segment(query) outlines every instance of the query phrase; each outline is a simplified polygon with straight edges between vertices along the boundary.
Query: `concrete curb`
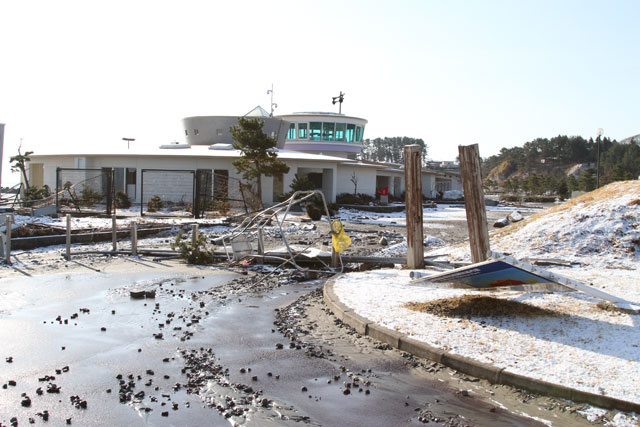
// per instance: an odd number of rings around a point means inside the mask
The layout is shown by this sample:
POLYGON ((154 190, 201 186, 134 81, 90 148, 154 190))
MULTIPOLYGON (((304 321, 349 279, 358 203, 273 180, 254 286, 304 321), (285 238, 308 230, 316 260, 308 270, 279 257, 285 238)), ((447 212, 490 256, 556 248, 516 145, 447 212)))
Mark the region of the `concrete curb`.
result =
POLYGON ((356 330, 359 334, 368 335, 377 340, 388 344, 398 349, 442 364, 475 377, 486 379, 492 383, 506 385, 531 391, 537 393, 588 404, 607 409, 614 409, 626 412, 633 412, 640 413, 640 404, 623 400, 616 398, 583 391, 514 373, 470 358, 450 353, 438 348, 416 340, 390 329, 381 326, 353 312, 353 310, 340 301, 333 288, 334 282, 340 275, 326 281, 323 290, 323 298, 326 305, 333 311, 335 316, 356 330))

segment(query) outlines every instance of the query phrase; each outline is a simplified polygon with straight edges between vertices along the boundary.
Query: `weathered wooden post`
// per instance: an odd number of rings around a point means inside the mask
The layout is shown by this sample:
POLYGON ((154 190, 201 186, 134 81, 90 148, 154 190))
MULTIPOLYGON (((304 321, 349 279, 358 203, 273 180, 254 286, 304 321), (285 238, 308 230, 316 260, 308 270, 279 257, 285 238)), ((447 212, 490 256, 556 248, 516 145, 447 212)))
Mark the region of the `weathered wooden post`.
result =
POLYGON ((71 257, 71 215, 67 213, 66 218, 66 248, 65 259, 70 261, 71 257))
POLYGON ((132 256, 136 256, 138 255, 137 248, 137 222, 133 221, 131 225, 132 226, 131 231, 131 254, 132 256))
POLYGON ((422 183, 421 168, 421 147, 418 145, 406 145, 404 149, 405 173, 405 195, 407 234, 407 266, 411 269, 420 269, 424 268, 423 229, 422 183))
POLYGON ((264 263, 264 251, 265 253, 264 246, 264 242, 263 229, 261 225, 257 230, 258 247, 257 249, 258 255, 263 256, 259 259, 261 263, 264 263))
POLYGON ((197 224, 192 224, 192 246, 194 249, 197 245, 199 230, 199 225, 197 224))
POLYGON ((11 215, 7 215, 6 217, 6 221, 5 244, 5 254, 4 252, 5 258, 5 263, 7 264, 11 264, 11 260, 10 256, 11 250, 12 218, 11 215))
POLYGON ((117 227, 116 216, 114 213, 112 216, 112 250, 115 252, 117 249, 117 227))
POLYGON ((488 258, 488 254, 490 250, 490 246, 487 223, 486 209, 482 184, 481 166, 478 145, 475 144, 467 146, 458 146, 466 214, 469 234, 472 262, 476 263, 484 261, 488 258))

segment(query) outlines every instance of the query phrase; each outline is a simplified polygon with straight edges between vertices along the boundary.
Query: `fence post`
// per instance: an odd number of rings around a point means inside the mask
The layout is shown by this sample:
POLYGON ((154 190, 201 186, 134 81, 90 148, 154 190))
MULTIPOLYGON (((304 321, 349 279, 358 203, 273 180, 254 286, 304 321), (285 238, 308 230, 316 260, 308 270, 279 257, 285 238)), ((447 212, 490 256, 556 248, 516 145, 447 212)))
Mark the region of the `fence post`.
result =
POLYGON ((66 218, 66 248, 65 259, 70 261, 71 257, 71 215, 67 213, 66 218))
POLYGON ((264 264, 264 243, 263 232, 263 228, 260 226, 257 231, 258 246, 257 250, 259 256, 260 254, 261 258, 259 258, 261 263, 264 264))
POLYGON ((137 250, 137 222, 133 221, 131 225, 132 226, 131 231, 131 254, 132 256, 136 256, 138 255, 137 250))
POLYGON ((405 170, 405 196, 407 235, 407 267, 411 269, 420 269, 424 268, 423 227, 423 209, 422 202, 421 149, 420 145, 406 145, 404 148, 405 170))
POLYGON ((59 182, 60 176, 59 178, 60 172, 60 167, 56 167, 56 189, 55 193, 56 197, 56 214, 59 213, 60 209, 59 199, 60 187, 59 182))
POLYGON ((5 263, 7 264, 11 264, 10 254, 11 252, 11 240, 12 228, 11 230, 12 223, 12 219, 11 215, 7 215, 6 218, 6 222, 5 245, 5 254, 4 252, 5 258, 5 263))
POLYGON ((192 247, 195 248, 197 244, 199 231, 199 225, 197 224, 193 224, 192 227, 192 247))
POLYGON ((474 144, 467 146, 458 146, 462 181, 471 252, 472 262, 477 263, 487 260, 490 245, 487 224, 486 209, 482 184, 482 178, 481 167, 478 144, 474 144))
POLYGON ((114 213, 112 216, 112 246, 114 253, 117 249, 117 227, 116 216, 114 213))

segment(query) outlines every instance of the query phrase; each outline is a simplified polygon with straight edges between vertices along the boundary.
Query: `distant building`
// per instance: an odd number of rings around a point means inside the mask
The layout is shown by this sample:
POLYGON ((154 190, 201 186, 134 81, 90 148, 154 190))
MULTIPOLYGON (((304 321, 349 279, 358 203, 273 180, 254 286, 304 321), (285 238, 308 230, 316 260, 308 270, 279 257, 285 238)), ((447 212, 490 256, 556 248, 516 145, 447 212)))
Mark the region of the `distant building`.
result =
MULTIPOLYGON (((390 196, 401 197, 404 192, 404 172, 402 165, 356 160, 361 151, 364 132, 367 120, 342 114, 305 112, 271 117, 262 107, 256 107, 244 116, 263 119, 265 133, 276 138, 279 158, 288 164, 290 171, 283 176, 262 177, 262 200, 265 205, 275 203, 282 194, 288 192, 295 176, 306 176, 323 192, 328 202, 335 202, 337 194, 354 192, 353 176, 357 181, 357 192, 374 196, 383 188, 388 188, 390 196)), ((52 151, 48 153, 37 152, 30 156, 29 170, 30 184, 40 187, 46 184, 52 189, 56 189, 56 168, 94 169, 113 168, 115 189, 124 191, 134 203, 146 203, 149 195, 146 191, 142 200, 141 171, 146 170, 189 171, 208 171, 231 178, 241 178, 231 163, 242 154, 234 148, 229 128, 237 124, 238 116, 196 116, 182 119, 185 142, 164 144, 152 149, 136 147, 130 149, 123 144, 104 147, 96 147, 88 144, 80 151, 63 153, 52 151)), ((435 197, 437 192, 461 188, 459 173, 424 169, 422 173, 423 193, 427 198, 435 197)), ((166 179, 166 186, 179 185, 168 176, 159 174, 157 179, 166 179)), ((211 183, 216 192, 216 185, 230 185, 226 182, 215 181, 211 183)))

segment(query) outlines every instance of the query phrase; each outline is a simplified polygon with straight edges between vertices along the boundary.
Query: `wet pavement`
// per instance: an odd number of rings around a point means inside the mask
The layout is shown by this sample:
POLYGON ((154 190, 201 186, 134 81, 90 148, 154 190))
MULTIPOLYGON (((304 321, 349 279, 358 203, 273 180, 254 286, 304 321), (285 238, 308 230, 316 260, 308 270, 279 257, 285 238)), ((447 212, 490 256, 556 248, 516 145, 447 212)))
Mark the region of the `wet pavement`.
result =
POLYGON ((263 280, 261 276, 242 276, 223 270, 194 270, 194 274, 122 273, 59 274, 0 280, 0 424, 9 426, 14 416, 20 425, 41 424, 48 418, 47 425, 173 425, 177 426, 273 425, 384 426, 419 425, 428 422, 450 425, 540 425, 530 414, 542 412, 543 418, 556 419, 558 425, 575 425, 585 421, 553 410, 557 402, 551 400, 547 409, 537 408, 511 396, 502 400, 503 391, 434 364, 420 362, 365 337, 357 336, 323 309, 318 292, 322 282, 289 283, 283 273, 263 280), (156 291, 155 298, 131 299, 129 290, 156 291))

